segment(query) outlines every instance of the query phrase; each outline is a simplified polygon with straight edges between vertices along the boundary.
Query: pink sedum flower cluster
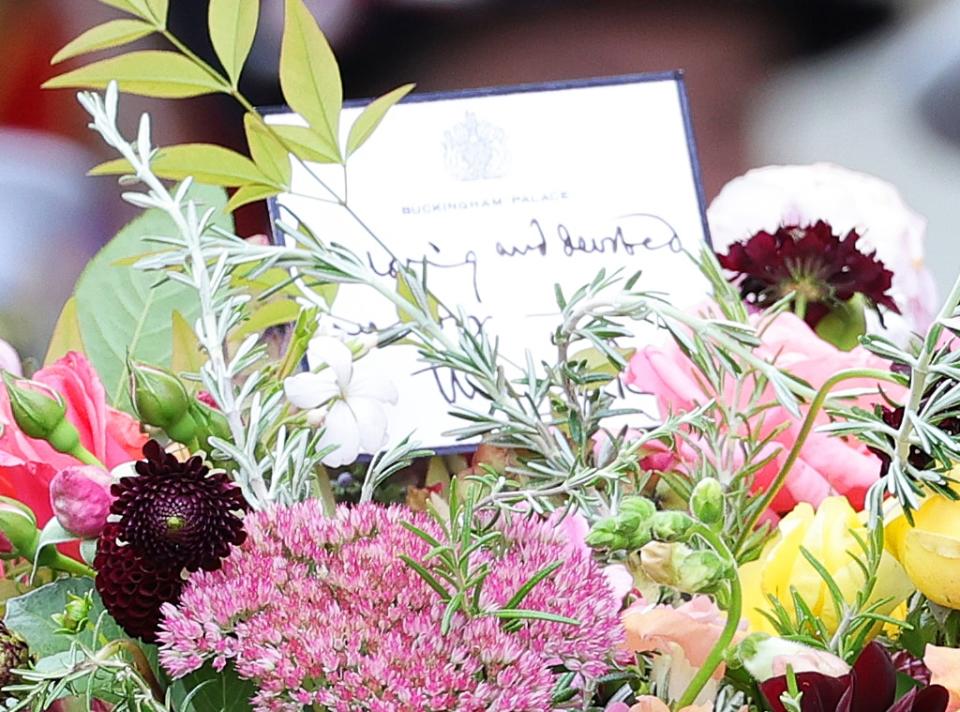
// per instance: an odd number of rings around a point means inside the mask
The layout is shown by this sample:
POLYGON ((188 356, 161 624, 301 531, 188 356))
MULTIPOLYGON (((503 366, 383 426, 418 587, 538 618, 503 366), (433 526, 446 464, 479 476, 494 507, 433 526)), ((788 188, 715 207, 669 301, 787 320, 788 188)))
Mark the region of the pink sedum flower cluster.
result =
POLYGON ((409 522, 439 538, 439 528, 425 515, 399 508, 370 505, 338 509, 334 517, 325 518, 320 501, 252 513, 246 518, 247 540, 225 560, 222 570, 192 574, 177 607, 166 605, 160 635, 162 665, 177 678, 210 661, 220 670, 231 661, 241 677, 254 680, 259 690, 252 700, 257 711, 293 712, 314 704, 339 712, 367 710, 373 712, 428 710, 518 712, 551 709, 558 666, 578 674, 575 686, 584 687, 608 671, 624 640, 618 601, 589 553, 572 545, 561 532, 542 520, 517 517, 501 525, 504 545, 473 555, 490 566, 480 599, 481 610, 500 609, 534 573, 560 560, 561 567, 527 594, 520 607, 577 619, 580 625, 531 620, 510 632, 497 617, 456 614, 449 632, 441 635, 440 627, 446 604, 399 556, 425 562, 430 546, 400 524, 409 522))

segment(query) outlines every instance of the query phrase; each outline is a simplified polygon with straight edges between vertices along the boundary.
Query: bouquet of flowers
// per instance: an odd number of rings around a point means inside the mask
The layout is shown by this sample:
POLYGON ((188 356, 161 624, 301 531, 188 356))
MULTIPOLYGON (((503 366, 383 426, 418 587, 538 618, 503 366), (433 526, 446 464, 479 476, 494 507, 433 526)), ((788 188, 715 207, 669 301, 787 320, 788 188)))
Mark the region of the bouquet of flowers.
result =
POLYGON ((556 291, 555 360, 518 365, 502 356, 496 341, 432 291, 423 267, 396 261, 397 280, 384 278, 356 253, 302 227, 279 222, 280 244, 236 236, 230 214, 240 205, 289 191, 294 167, 314 177, 324 199, 364 226, 346 198, 316 175, 316 164, 349 164, 409 85, 369 103, 340 141, 342 90, 336 60, 302 0, 288 0, 279 74, 284 95, 305 126, 268 124, 237 87, 258 23, 258 0, 210 0, 210 34, 221 68, 196 57, 167 27, 167 0, 100 0, 124 15, 77 37, 55 61, 160 35, 171 49, 126 52, 59 75, 48 86, 78 88, 92 127, 119 156, 92 172, 119 176, 126 201, 145 210, 89 263, 57 323, 43 367, 26 376, 11 348, 0 349, 0 557, 0 699, 7 710, 286 711, 539 710, 853 712, 941 712, 960 709, 960 509, 952 473, 960 457, 960 279, 938 309, 920 260, 923 224, 885 183, 829 166, 766 168, 732 182, 709 210, 715 248, 694 256, 712 291, 700 308, 688 312, 638 288, 638 276, 602 272, 574 292, 556 291), (408 438, 387 446, 384 409, 398 394, 364 359, 401 341, 415 344, 425 366, 453 370, 483 398, 482 408, 457 410, 459 438, 482 441, 470 459, 437 456, 408 438), (154 147, 148 116, 129 137, 117 125, 120 92, 172 99, 223 92, 242 105, 249 155, 211 144, 154 147), (397 310, 396 324, 359 339, 328 330, 325 318, 341 284, 359 285, 397 310), (657 396, 658 424, 624 426, 624 385, 657 396), (626 348, 639 323, 662 328, 666 345, 626 348))

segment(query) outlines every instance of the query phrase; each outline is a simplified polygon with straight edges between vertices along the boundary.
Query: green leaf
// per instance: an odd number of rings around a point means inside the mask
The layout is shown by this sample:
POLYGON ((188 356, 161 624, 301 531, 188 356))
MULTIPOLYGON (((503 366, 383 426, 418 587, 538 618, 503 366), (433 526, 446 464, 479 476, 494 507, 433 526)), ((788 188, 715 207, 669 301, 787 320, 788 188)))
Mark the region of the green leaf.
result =
MULTIPOLYGON (((62 613, 68 601, 69 594, 84 596, 93 589, 93 579, 82 577, 61 579, 31 591, 26 594, 7 601, 4 623, 27 642, 32 655, 40 658, 68 651, 75 636, 56 632, 59 627, 50 616, 62 613)), ((94 590, 92 607, 89 617, 92 626, 77 636, 81 642, 97 650, 102 644, 93 642, 93 627, 105 610, 99 595, 94 590)), ((110 640, 127 637, 109 614, 105 614, 100 632, 110 640)))
POLYGON ((236 190, 227 205, 225 210, 230 213, 245 205, 272 197, 280 193, 280 189, 273 186, 254 184, 249 184, 240 187, 236 190))
POLYGON ((285 98, 290 107, 302 116, 327 144, 335 148, 336 162, 341 160, 339 148, 339 120, 342 107, 342 87, 338 64, 323 33, 302 0, 285 0, 285 21, 280 58, 280 83, 285 98))
POLYGON ((247 113, 244 118, 245 131, 252 158, 257 167, 276 184, 282 185, 285 189, 290 185, 292 170, 289 152, 270 131, 257 114, 247 113))
POLYGON ((193 328, 178 310, 174 310, 172 314, 171 332, 172 342, 171 370, 175 373, 198 373, 206 360, 193 328))
POLYGON ((169 0, 140 0, 141 2, 145 1, 145 3, 150 12, 159 24, 159 27, 165 27, 167 21, 169 0))
POLYGON ((234 87, 238 85, 239 78, 254 41, 259 17, 260 0, 210 0, 208 21, 211 40, 217 55, 234 87))
POLYGON ((283 125, 271 125, 274 130, 298 157, 304 160, 320 163, 336 163, 340 161, 339 152, 335 143, 330 143, 329 139, 308 127, 283 125))
POLYGON ((56 323, 44 360, 44 365, 48 365, 72 351, 84 353, 84 347, 78 321, 76 299, 71 296, 66 302, 56 323))
POLYGON ((250 159, 239 153, 221 146, 210 144, 183 144, 159 149, 151 162, 152 170, 158 177, 175 180, 180 180, 190 177, 203 184, 230 187, 252 184, 271 184, 270 179, 265 176, 250 159))
POLYGON ((257 692, 256 687, 251 681, 242 679, 237 675, 232 665, 228 665, 223 671, 216 672, 208 662, 203 667, 178 681, 187 695, 194 693, 189 700, 189 707, 183 710, 191 709, 195 712, 251 712, 250 698, 257 692))
MULTIPOLYGON (((422 307, 416 298, 410 285, 404 276, 404 272, 399 271, 397 277, 397 294, 407 301, 422 307)), ((439 304, 436 299, 432 294, 427 294, 427 304, 430 315, 437 321, 439 321, 439 304)), ((408 313, 402 309, 398 307, 397 311, 399 320, 404 323, 409 323, 412 319, 408 313)))
POLYGON ((133 52, 99 61, 55 77, 44 83, 43 88, 75 88, 104 89, 112 80, 116 80, 121 91, 146 96, 164 98, 187 98, 207 94, 228 91, 229 87, 184 56, 172 51, 147 50, 133 52))
MULTIPOLYGON (((75 293, 78 322, 87 354, 103 381, 110 401, 121 408, 129 405, 125 380, 127 354, 134 359, 169 368, 172 358, 171 319, 174 311, 178 311, 189 324, 197 317, 199 310, 195 292, 189 287, 170 281, 157 286, 158 274, 116 264, 124 258, 156 250, 156 245, 145 239, 151 236, 176 234, 176 228, 165 213, 152 209, 130 223, 90 261, 78 281, 75 293)), ((194 186, 189 195, 202 207, 222 208, 227 200, 223 190, 203 186, 194 186)), ((229 231, 233 222, 224 214, 217 214, 215 223, 229 231)))
POLYGON ((398 102, 414 88, 415 84, 406 84, 378 98, 367 105, 351 127, 347 141, 347 153, 348 157, 357 151, 373 133, 391 107, 398 102))
POLYGON ((245 336, 249 334, 262 332, 270 327, 295 322, 300 312, 300 307, 296 302, 284 299, 264 303, 252 313, 249 319, 239 326, 236 332, 236 336, 245 336))
POLYGON ((94 27, 77 37, 56 53, 50 63, 55 64, 74 57, 87 53, 109 48, 118 47, 133 42, 154 32, 155 28, 151 25, 140 20, 128 19, 117 19, 94 27))
POLYGON ((129 175, 135 173, 130 162, 123 158, 119 158, 100 163, 89 170, 87 174, 89 176, 124 175, 129 175))
POLYGON ((68 542, 77 541, 80 537, 66 530, 60 523, 56 517, 52 517, 46 524, 41 531, 37 544, 34 563, 30 578, 33 582, 38 567, 42 561, 41 555, 46 548, 54 545, 68 542))

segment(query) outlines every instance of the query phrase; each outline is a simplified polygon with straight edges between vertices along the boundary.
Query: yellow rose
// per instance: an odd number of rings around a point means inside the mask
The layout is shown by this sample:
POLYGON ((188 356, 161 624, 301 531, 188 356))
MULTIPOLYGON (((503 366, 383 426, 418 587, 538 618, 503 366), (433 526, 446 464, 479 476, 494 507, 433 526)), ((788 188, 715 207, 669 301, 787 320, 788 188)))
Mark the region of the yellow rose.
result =
MULTIPOLYGON (((832 633, 838 623, 837 616, 828 587, 816 570, 801 553, 801 546, 814 556, 833 577, 845 600, 852 603, 865 583, 863 573, 853 556, 862 558, 863 552, 853 532, 865 540, 868 534, 864 523, 845 497, 827 497, 816 512, 808 503, 801 503, 780 521, 777 531, 758 559, 740 567, 744 615, 749 621, 751 630, 772 633, 777 632, 761 611, 773 612, 767 595, 774 595, 788 611, 795 614, 790 589, 795 590, 810 609, 832 633)), ((879 568, 872 601, 889 600, 878 612, 887 615, 914 590, 903 569, 892 556, 884 551, 879 568)))
POLYGON ((910 525, 902 513, 895 515, 887 526, 885 542, 887 548, 899 561, 917 588, 931 601, 950 608, 960 608, 960 503, 938 495, 932 495, 926 499, 914 513, 914 527, 910 525))

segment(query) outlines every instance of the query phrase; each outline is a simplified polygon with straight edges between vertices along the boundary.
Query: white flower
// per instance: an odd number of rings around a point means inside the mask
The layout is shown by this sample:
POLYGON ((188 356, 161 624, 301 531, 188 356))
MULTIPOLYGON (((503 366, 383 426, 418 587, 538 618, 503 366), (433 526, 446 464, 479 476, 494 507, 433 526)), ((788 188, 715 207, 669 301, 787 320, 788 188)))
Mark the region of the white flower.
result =
MULTIPOLYGON (((939 305, 934 280, 924 264, 924 240, 926 221, 910 209, 893 186, 879 179, 829 164, 816 164, 804 166, 769 166, 750 171, 727 184, 709 207, 708 218, 714 249, 723 254, 731 243, 743 241, 761 230, 769 232, 788 224, 810 225, 821 219, 830 224, 836 234, 843 235, 855 228, 861 236, 858 247, 866 252, 876 250, 877 257, 893 274, 891 294, 903 314, 884 314, 887 335, 904 344, 912 332, 922 332, 928 327, 939 305)), ((875 314, 867 312, 869 331, 877 331, 880 327, 875 314)))
MULTIPOLYGON (((324 464, 334 467, 353 463, 361 452, 370 454, 382 447, 387 441, 387 418, 383 404, 396 404, 398 396, 393 384, 376 373, 363 372, 363 361, 355 364, 350 350, 341 340, 328 336, 319 336, 312 339, 308 348, 308 361, 313 368, 325 363, 328 367, 318 373, 306 372, 287 378, 284 382, 284 390, 289 401, 298 408, 312 411, 326 404, 328 408, 323 418, 325 429, 319 447, 332 445, 337 447, 323 459, 324 464)), ((318 413, 311 413, 307 418, 316 422, 318 413)))

